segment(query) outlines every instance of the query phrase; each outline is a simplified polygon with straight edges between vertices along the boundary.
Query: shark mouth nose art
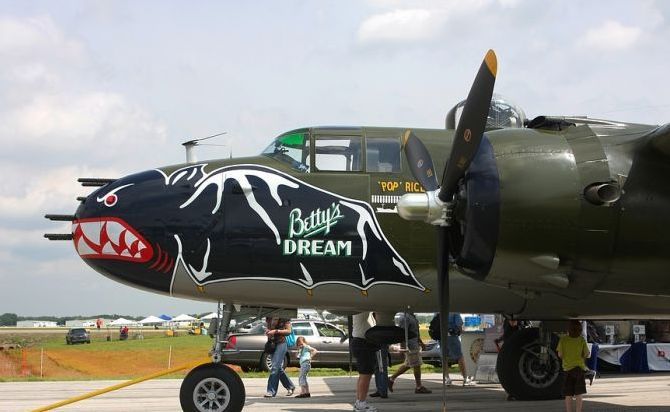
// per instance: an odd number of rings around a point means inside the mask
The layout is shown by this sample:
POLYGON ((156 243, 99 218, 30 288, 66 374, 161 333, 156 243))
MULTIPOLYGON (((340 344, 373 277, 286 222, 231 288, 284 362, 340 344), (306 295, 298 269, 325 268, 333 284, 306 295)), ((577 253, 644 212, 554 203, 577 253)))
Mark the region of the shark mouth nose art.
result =
POLYGON ((153 250, 150 244, 134 229, 127 223, 121 219, 112 217, 103 217, 99 218, 75 220, 72 225, 73 242, 78 253, 82 258, 93 259, 105 259, 120 260, 141 263, 149 261, 153 255, 153 250))

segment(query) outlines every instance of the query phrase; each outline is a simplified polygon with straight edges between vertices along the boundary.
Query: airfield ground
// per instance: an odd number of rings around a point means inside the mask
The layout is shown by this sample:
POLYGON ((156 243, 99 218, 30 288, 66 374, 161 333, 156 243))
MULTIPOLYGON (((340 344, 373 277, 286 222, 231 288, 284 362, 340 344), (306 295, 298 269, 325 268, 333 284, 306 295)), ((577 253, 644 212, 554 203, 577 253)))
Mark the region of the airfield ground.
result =
MULTIPOLYGON (((631 376, 609 375, 596 381, 585 398, 585 411, 626 411, 657 412, 670 410, 670 373, 631 376)), ((263 378, 244 378, 247 395, 244 411, 351 411, 356 377, 311 377, 310 382, 313 397, 308 399, 286 398, 283 394, 273 399, 262 398, 267 380, 263 378)), ((64 407, 56 411, 118 411, 159 412, 180 411, 178 396, 181 381, 176 379, 163 379, 144 383, 64 407)), ((54 382, 16 382, 0 383, 0 410, 9 412, 30 410, 93 390, 109 386, 118 381, 86 381, 54 382)), ((525 402, 517 401, 506 401, 504 392, 499 385, 480 385, 473 387, 452 387, 447 390, 448 401, 447 406, 450 411, 564 411, 562 400, 525 402)), ((413 383, 408 373, 404 378, 398 381, 395 392, 387 399, 373 401, 382 412, 433 412, 441 410, 441 374, 425 375, 425 383, 434 393, 426 395, 415 395, 412 389, 413 383)))
MULTIPOLYGON (((163 331, 144 331, 144 338, 118 342, 118 332, 112 332, 112 341, 106 341, 107 331, 93 331, 93 344, 65 345, 63 331, 23 334, 4 330, 0 335, 1 342, 21 342, 24 350, 0 351, 0 411, 24 411, 40 407, 117 383, 119 379, 128 379, 167 369, 170 348, 172 366, 201 359, 209 349, 212 340, 203 336, 190 336, 184 333, 177 337, 166 337, 163 331), (40 370, 40 357, 44 361, 40 370)), ((293 399, 282 396, 269 400, 262 398, 267 380, 264 373, 240 373, 246 386, 247 400, 245 411, 318 411, 325 410, 350 411, 356 378, 339 369, 314 370, 310 378, 310 383, 314 397, 309 399, 293 399)), ((585 411, 670 411, 670 374, 655 373, 643 375, 629 375, 609 374, 596 381, 586 397, 585 411)), ((113 411, 180 411, 178 397, 182 374, 174 374, 172 379, 158 379, 133 386, 65 407, 57 410, 113 411)), ((563 411, 562 401, 527 402, 507 402, 501 385, 479 385, 470 388, 452 387, 447 391, 449 411, 475 411, 524 410, 563 411)), ((440 392, 441 373, 430 366, 424 365, 425 384, 435 392, 429 395, 414 395, 412 388, 411 374, 398 382, 396 391, 389 399, 375 401, 382 411, 437 411, 441 409, 440 392)), ((290 368, 289 375, 297 376, 297 368, 290 368)), ((452 378, 458 375, 452 369, 452 378)))

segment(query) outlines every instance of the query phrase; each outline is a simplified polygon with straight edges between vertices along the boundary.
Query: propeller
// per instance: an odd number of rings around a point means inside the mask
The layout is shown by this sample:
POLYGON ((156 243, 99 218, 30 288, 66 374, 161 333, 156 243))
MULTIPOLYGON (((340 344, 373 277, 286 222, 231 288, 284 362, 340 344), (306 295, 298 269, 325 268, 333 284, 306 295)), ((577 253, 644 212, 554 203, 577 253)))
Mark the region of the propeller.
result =
POLYGON ((425 146, 411 130, 406 130, 403 136, 403 145, 406 156, 408 160, 411 171, 414 176, 426 191, 435 191, 439 186, 434 171, 432 159, 425 146))
POLYGON ((447 202, 455 192, 459 181, 464 175, 479 147, 485 128, 497 71, 497 59, 493 50, 489 50, 486 55, 480 67, 466 100, 454 137, 451 153, 443 174, 439 196, 443 202, 447 202))
MULTIPOLYGON (((463 178, 477 151, 484 133, 497 70, 497 59, 493 50, 489 50, 480 67, 469 93, 456 130, 450 155, 442 176, 441 185, 438 186, 431 157, 426 147, 412 131, 406 131, 403 137, 404 149, 412 174, 427 192, 420 202, 428 209, 424 215, 425 220, 437 226, 437 265, 441 344, 441 356, 443 368, 443 410, 446 410, 447 346, 449 307, 449 257, 451 250, 449 239, 449 214, 454 202, 453 195, 457 192, 459 179, 463 178)), ((416 195, 410 194, 407 203, 398 202, 400 215, 407 218, 415 218, 410 209, 417 206, 418 198, 411 198, 416 195), (403 213, 402 208, 408 209, 408 213, 403 213), (412 205, 412 199, 417 199, 412 205)))

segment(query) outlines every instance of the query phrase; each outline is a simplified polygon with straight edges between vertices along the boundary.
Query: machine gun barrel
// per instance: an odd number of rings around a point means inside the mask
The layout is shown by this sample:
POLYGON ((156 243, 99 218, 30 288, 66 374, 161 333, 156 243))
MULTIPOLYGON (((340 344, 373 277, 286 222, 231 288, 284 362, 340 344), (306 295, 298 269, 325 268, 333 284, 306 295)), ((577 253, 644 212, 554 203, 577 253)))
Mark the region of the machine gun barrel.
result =
POLYGON ((82 184, 82 186, 89 187, 100 187, 113 182, 117 180, 118 179, 102 178, 79 178, 76 180, 82 184))

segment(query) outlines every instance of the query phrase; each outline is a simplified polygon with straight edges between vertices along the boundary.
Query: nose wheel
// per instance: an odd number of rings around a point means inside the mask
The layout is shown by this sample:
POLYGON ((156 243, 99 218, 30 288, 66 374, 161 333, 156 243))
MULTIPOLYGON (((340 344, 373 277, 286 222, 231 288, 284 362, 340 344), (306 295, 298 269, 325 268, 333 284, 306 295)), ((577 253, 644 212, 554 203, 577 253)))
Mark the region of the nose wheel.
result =
POLYGON ((212 363, 199 366, 190 371, 182 383, 180 391, 180 402, 182 410, 186 412, 238 412, 242 410, 245 400, 245 389, 242 380, 232 369, 225 365, 212 363))

